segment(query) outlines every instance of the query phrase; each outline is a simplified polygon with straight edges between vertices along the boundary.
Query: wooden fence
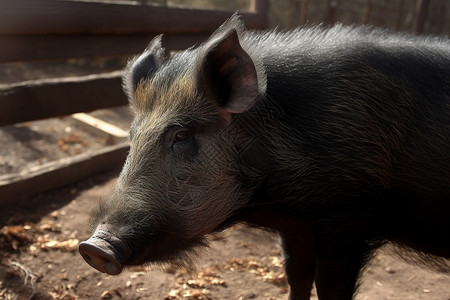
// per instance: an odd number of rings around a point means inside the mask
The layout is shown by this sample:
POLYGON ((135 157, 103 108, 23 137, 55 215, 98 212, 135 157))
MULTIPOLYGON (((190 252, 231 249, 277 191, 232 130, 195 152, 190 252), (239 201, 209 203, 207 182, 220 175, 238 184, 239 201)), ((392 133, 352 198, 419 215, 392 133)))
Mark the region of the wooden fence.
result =
MULTIPOLYGON (((50 65, 54 59, 130 55, 141 52, 155 35, 164 33, 163 44, 167 51, 182 49, 202 41, 224 21, 235 12, 171 7, 148 4, 144 1, 127 3, 48 0, 0 0, 0 69, 2 63, 32 61, 47 61, 50 65)), ((121 89, 121 70, 107 73, 71 77, 33 80, 6 84, 0 82, 0 126, 22 122, 66 115, 127 104, 127 100, 121 89)), ((17 199, 68 184, 93 174, 113 168, 122 163, 128 150, 128 143, 111 146, 94 153, 84 154, 45 164, 40 167, 14 174, 0 175, 0 204, 10 203, 17 199)), ((248 28, 267 28, 268 0, 251 0, 252 11, 241 14, 248 28)))
POLYGON ((450 13, 450 4, 448 0, 288 0, 289 13, 287 17, 287 27, 294 27, 300 25, 315 23, 319 23, 334 24, 336 21, 344 24, 370 24, 398 31, 405 31, 417 34, 450 34, 450 20, 448 16, 450 13))
MULTIPOLYGON (((141 52, 154 35, 164 33, 163 44, 167 51, 183 49, 203 40, 225 20, 235 12, 219 11, 132 4, 123 4, 51 0, 13 0, 15 1, 0 1, 0 62, 42 60, 50 60, 58 58, 91 57, 131 54, 141 52)), ((65 115, 72 113, 125 104, 126 100, 121 91, 121 73, 114 72, 109 74, 92 75, 81 77, 31 81, 8 85, 0 84, 0 126, 19 122, 65 115)), ((265 28, 267 24, 267 15, 268 1, 259 0, 255 2, 256 12, 244 13, 243 17, 248 28, 265 28)))

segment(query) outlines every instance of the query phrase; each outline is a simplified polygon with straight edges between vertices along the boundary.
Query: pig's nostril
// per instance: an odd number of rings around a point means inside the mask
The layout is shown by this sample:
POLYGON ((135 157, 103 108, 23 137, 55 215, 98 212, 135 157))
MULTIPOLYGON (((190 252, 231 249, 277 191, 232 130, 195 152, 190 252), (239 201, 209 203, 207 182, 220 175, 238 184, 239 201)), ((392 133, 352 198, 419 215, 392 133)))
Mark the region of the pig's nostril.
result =
POLYGON ((116 275, 122 272, 123 266, 127 261, 131 254, 131 249, 121 238, 115 235, 109 230, 108 225, 103 224, 98 226, 96 230, 89 239, 79 244, 79 252, 89 265, 101 272, 111 275, 116 275))
POLYGON ((80 243, 79 247, 79 251, 81 255, 89 265, 101 272, 106 273, 110 275, 115 275, 120 274, 123 268, 121 263, 116 256, 117 256, 111 248, 111 246, 107 247, 100 247, 105 245, 104 241, 98 245, 95 244, 96 240, 92 238, 88 240, 80 243))

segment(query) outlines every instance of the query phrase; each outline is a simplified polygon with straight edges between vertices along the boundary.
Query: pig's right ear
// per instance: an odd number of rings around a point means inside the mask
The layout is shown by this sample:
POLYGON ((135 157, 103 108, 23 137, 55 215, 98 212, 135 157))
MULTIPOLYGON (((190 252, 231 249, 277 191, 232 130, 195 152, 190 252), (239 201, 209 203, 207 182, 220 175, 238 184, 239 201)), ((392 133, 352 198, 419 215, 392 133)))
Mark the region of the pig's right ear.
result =
POLYGON ((230 27, 215 33, 211 37, 199 50, 199 57, 196 65, 197 69, 198 83, 200 89, 205 92, 207 96, 218 102, 221 112, 228 118, 233 114, 243 113, 252 107, 257 101, 260 95, 260 84, 256 67, 254 62, 248 53, 241 47, 238 34, 236 28, 230 27))
POLYGON ((128 62, 123 76, 123 88, 130 101, 133 101, 133 96, 140 82, 148 78, 151 78, 161 66, 164 62, 164 55, 165 51, 161 44, 162 35, 158 35, 152 40, 142 54, 141 54, 128 62))

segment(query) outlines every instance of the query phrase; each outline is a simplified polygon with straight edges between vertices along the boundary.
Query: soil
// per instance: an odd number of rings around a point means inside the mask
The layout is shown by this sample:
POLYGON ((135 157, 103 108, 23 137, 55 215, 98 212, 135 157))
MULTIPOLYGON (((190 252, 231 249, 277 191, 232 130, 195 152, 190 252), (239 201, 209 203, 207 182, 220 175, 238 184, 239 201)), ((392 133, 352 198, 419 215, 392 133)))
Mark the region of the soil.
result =
MULTIPOLYGON (((77 251, 78 242, 88 238, 87 225, 91 208, 112 189, 117 173, 110 173, 88 179, 78 184, 28 199, 24 207, 2 209, 0 228, 0 248, 1 252, 0 271, 0 299, 31 299, 38 300, 61 299, 168 299, 287 299, 288 289, 284 275, 277 238, 273 233, 265 232, 240 225, 232 228, 213 241, 209 250, 202 254, 197 265, 198 273, 189 275, 175 270, 128 270, 117 276, 110 276, 99 273, 86 264, 77 251)), ((362 286, 356 299, 405 299, 450 300, 450 277, 407 264, 387 255, 388 249, 382 249, 364 273, 362 286)), ((314 290, 312 299, 317 299, 314 290)))

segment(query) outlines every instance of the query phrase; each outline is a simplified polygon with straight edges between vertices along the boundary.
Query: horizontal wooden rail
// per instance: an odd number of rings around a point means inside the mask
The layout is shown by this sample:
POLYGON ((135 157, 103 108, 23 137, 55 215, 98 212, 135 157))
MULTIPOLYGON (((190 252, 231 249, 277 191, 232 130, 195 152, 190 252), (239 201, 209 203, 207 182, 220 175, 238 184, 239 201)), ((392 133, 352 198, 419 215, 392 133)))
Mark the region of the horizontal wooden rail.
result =
POLYGON ((116 71, 110 73, 73 77, 37 80, 22 82, 15 84, 0 84, 0 126, 15 123, 72 114, 77 112, 90 111, 101 108, 107 108, 126 104, 127 100, 122 90, 121 83, 122 71, 116 71))
MULTIPOLYGON (((0 62, 24 62, 33 60, 46 61, 51 64, 54 59, 131 55, 142 51, 156 34, 164 33, 163 44, 167 51, 184 49, 203 41, 235 12, 148 5, 137 1, 126 3, 103 3, 79 0, 0 0, 0 62)), ((126 104, 127 100, 122 90, 122 70, 108 73, 84 76, 34 80, 10 84, 0 84, 0 126, 117 106, 126 104)), ((90 153, 86 153, 58 160, 40 166, 25 169, 18 173, 0 176, 0 205, 17 204, 17 199, 25 198, 38 193, 76 182, 89 176, 115 168, 123 164, 129 148, 128 141, 90 153)), ((269 0, 252 0, 252 12, 243 13, 242 16, 248 28, 262 29, 267 27, 268 5, 269 0)), ((75 115, 76 122, 84 122, 83 126, 94 126, 88 131, 110 134, 114 127, 81 115, 75 115)), ((112 138, 113 141, 121 140, 127 134, 123 132, 112 138)))
MULTIPOLYGON (((103 3, 76 1, 50 0, 15 0, 13 1, 0 1, 0 58, 0 62, 55 59, 60 58, 101 56, 108 55, 125 55, 142 51, 153 36, 164 33, 168 42, 167 50, 177 50, 185 48, 202 41, 235 12, 229 11, 221 11, 159 6, 130 2, 130 4, 116 3, 103 3)), ((256 5, 257 12, 249 12, 241 14, 248 28, 262 29, 267 27, 267 18, 268 0, 257 0, 256 5)))
MULTIPOLYGON (((142 52, 151 40, 156 34, 143 34, 121 35, 106 34, 96 35, 50 35, 0 36, 0 62, 29 61, 61 59, 79 57, 84 57, 117 56, 121 55, 132 56, 133 54, 142 52)), ((168 51, 184 49, 205 40, 209 35, 209 34, 164 34, 163 41, 163 45, 168 51)))
MULTIPOLYGON (((57 34, 112 34, 161 33, 201 33, 210 32, 218 27, 223 21, 231 16, 235 12, 229 11, 223 11, 161 6, 133 2, 129 4, 119 3, 106 3, 75 1, 49 0, 13 0, 13 1, 0 1, 0 35, 34 35, 57 34)), ((266 28, 267 13, 257 12, 242 13, 248 27, 255 28, 266 28)), ((257 10, 268 10, 264 5, 258 3, 257 10)), ((269 2, 266 0, 258 2, 269 2)))
POLYGON ((109 146, 95 152, 73 156, 54 161, 32 168, 28 168, 22 172, 0 176, 0 206, 4 206, 12 204, 17 205, 17 201, 24 198, 46 191, 47 191, 79 181, 93 175, 119 168, 125 160, 130 146, 125 142, 117 145, 109 146))

